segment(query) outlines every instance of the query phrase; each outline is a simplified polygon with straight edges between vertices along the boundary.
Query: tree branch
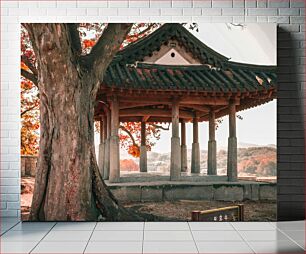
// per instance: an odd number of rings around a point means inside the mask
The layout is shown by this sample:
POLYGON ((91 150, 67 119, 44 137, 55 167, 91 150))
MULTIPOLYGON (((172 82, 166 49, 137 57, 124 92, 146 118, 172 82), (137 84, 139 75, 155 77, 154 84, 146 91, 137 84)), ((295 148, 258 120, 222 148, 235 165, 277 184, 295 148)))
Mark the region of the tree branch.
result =
POLYGON ((67 24, 69 36, 70 36, 71 46, 74 53, 79 56, 80 55, 82 51, 80 38, 78 29, 79 25, 78 23, 70 23, 68 24, 67 24))
POLYGON ((38 72, 36 68, 31 62, 28 57, 24 56, 26 55, 21 55, 21 61, 31 70, 34 75, 37 75, 38 72))
POLYGON ((133 143, 133 145, 137 146, 136 142, 133 136, 129 130, 124 127, 125 126, 120 125, 119 127, 122 131, 126 132, 131 139, 133 143))
POLYGON ((31 83, 32 81, 34 85, 38 86, 38 83, 37 76, 29 72, 24 70, 25 69, 21 69, 21 75, 25 78, 31 81, 31 83))
POLYGON ((156 128, 159 129, 165 130, 169 130, 170 128, 170 124, 169 122, 167 127, 159 126, 161 125, 151 124, 151 125, 156 128))
POLYGON ((145 29, 139 33, 135 34, 130 36, 130 38, 136 38, 134 39, 142 38, 142 36, 143 36, 149 31, 157 24, 154 23, 152 24, 151 24, 145 29))
POLYGON ((38 105, 34 105, 34 106, 28 108, 22 112, 21 113, 20 117, 21 115, 21 117, 28 112, 36 108, 37 106, 38 108, 38 105))
POLYGON ((104 74, 108 66, 119 49, 122 43, 126 37, 132 26, 132 24, 112 23, 108 25, 99 39, 92 49, 90 54, 84 57, 84 60, 86 60, 85 64, 93 70, 96 81, 93 88, 93 94, 97 94, 96 93, 100 85, 101 78, 103 79, 104 74))

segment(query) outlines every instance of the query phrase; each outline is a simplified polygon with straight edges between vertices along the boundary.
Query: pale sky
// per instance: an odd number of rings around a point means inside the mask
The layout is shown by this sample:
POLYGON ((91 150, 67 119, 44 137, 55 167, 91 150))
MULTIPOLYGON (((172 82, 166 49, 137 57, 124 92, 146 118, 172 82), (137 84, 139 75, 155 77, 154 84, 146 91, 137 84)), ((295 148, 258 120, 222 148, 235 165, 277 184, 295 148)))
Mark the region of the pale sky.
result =
MULTIPOLYGON (((276 24, 247 24, 243 27, 229 26, 225 24, 199 24, 199 32, 190 31, 208 46, 229 58, 233 61, 253 64, 270 65, 276 65, 276 54, 277 50, 276 43, 276 24)), ((263 145, 276 144, 276 100, 255 108, 236 113, 243 117, 243 120, 237 119, 237 137, 238 143, 245 143, 263 145)), ((217 148, 222 148, 227 146, 228 130, 228 118, 224 116, 223 122, 216 132, 217 148)), ((163 153, 170 152, 171 131, 162 131, 161 138, 153 148, 152 151, 163 153)), ((199 123, 199 140, 201 148, 207 150, 208 132, 208 123, 199 123)), ((187 124, 187 146, 191 149, 192 137, 192 123, 187 124)))

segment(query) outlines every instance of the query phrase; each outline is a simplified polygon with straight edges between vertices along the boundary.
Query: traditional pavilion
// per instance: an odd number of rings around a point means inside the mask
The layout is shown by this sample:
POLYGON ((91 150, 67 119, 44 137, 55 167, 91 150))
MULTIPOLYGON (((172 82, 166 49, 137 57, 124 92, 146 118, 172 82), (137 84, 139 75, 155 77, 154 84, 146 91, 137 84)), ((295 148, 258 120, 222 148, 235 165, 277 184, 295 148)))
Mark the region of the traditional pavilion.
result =
POLYGON ((215 120, 229 114, 229 125, 227 175, 227 181, 237 181, 237 149, 236 126, 236 112, 257 106, 268 102, 276 98, 276 81, 275 66, 262 66, 233 62, 204 44, 180 24, 165 24, 150 35, 127 46, 117 54, 108 68, 98 94, 95 112, 95 119, 101 121, 101 137, 98 161, 102 176, 110 182, 120 182, 119 140, 118 133, 120 122, 141 122, 140 172, 147 172, 147 157, 145 131, 146 122, 170 122, 172 130, 171 147, 170 180, 180 180, 182 172, 187 172, 186 122, 193 122, 193 135, 191 173, 200 173, 200 148, 198 134, 198 122, 209 121, 208 162, 207 175, 217 175, 215 128, 215 120), (178 131, 181 124, 181 133, 178 131))

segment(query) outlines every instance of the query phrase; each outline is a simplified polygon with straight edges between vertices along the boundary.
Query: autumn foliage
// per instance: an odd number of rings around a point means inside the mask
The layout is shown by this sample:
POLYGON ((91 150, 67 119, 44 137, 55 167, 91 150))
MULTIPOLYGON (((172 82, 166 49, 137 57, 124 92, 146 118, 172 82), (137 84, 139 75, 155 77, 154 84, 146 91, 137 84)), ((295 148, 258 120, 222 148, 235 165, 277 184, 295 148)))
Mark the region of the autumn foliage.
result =
POLYGON ((124 160, 120 160, 120 169, 123 171, 137 171, 137 172, 139 171, 139 167, 137 163, 134 160, 130 159, 122 159, 124 160))
MULTIPOLYGON (((26 155, 35 155, 38 153, 39 129, 39 98, 38 89, 36 85, 31 81, 25 77, 21 76, 21 127, 21 154, 26 155)), ((28 35, 25 29, 21 28, 21 71, 26 71, 29 73, 33 74, 33 72, 28 65, 32 65, 35 66, 36 62, 34 54, 29 41, 28 35)))
MULTIPOLYGON (((21 126, 21 154, 26 155, 34 155, 38 154, 39 146, 39 95, 37 87, 37 82, 35 70, 37 65, 34 53, 26 30, 22 25, 21 30, 21 126)), ((129 152, 132 156, 137 157, 139 156, 140 133, 140 123, 123 123, 120 132, 120 145, 129 152)), ((92 48, 98 40, 107 26, 107 24, 101 23, 81 23, 78 29, 81 40, 82 53, 86 54, 90 52, 92 48)), ((146 36, 159 27, 161 24, 153 23, 137 23, 139 24, 134 24, 130 32, 121 46, 121 49, 130 43, 146 36)), ((147 146, 149 151, 154 144, 156 140, 159 139, 159 130, 154 123, 154 125, 147 124, 147 146)))
POLYGON ((276 149, 272 147, 253 147, 249 148, 243 148, 239 149, 238 164, 238 172, 244 172, 250 174, 255 174, 258 176, 276 176, 276 149))

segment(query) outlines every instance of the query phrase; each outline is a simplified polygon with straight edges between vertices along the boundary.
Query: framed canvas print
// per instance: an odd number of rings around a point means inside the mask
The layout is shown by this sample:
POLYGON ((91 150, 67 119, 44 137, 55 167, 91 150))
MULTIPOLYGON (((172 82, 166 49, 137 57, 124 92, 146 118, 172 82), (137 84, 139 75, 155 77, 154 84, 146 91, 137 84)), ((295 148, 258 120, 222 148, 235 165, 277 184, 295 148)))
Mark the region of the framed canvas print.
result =
POLYGON ((139 23, 127 24, 84 23, 80 24, 56 23, 35 24, 26 22, 21 28, 21 193, 22 219, 33 221, 276 221, 277 170, 276 165, 276 100, 277 96, 276 55, 276 24, 270 24, 139 23))

